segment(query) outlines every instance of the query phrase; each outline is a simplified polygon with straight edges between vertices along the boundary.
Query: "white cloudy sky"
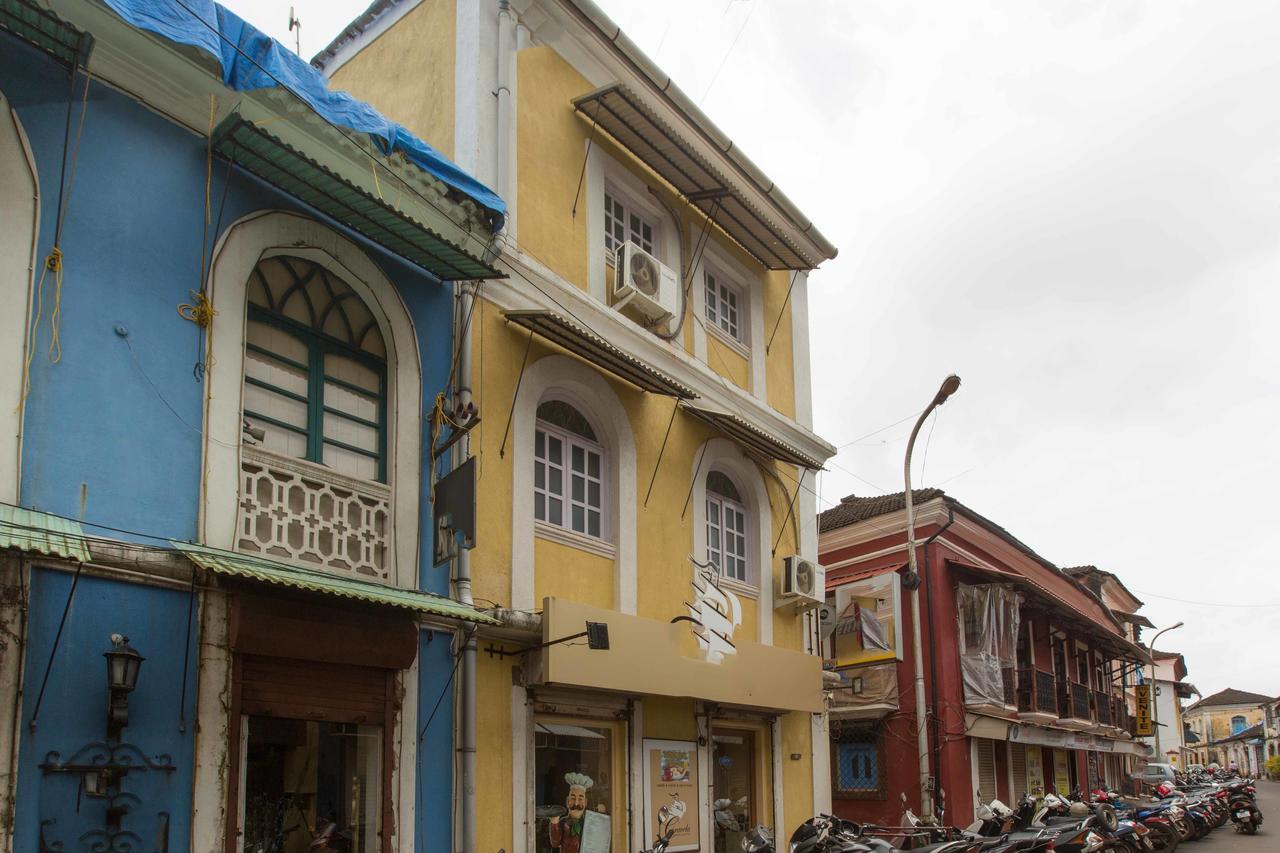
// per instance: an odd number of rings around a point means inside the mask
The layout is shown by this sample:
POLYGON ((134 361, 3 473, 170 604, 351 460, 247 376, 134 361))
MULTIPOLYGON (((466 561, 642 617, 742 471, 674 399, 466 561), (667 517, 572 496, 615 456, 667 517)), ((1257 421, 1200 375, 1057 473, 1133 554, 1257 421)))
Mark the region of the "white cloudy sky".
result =
MULTIPOLYGON (((964 386, 921 436, 916 481, 938 486, 1006 527, 1059 566, 1092 563, 1123 576, 1158 625, 1187 622, 1160 642, 1187 654, 1192 680, 1206 694, 1228 686, 1280 695, 1280 574, 1270 536, 1280 515, 1272 505, 1280 474, 1280 293, 1280 4, 1245 0, 600 0, 604 8, 811 217, 842 251, 810 279, 818 431, 843 448, 821 481, 823 507, 845 495, 898 491, 908 423, 856 440, 920 410, 948 371, 961 374, 964 386)), ((295 0, 309 57, 365 6, 364 0, 295 0)), ((287 2, 235 0, 229 6, 289 44, 287 2)))

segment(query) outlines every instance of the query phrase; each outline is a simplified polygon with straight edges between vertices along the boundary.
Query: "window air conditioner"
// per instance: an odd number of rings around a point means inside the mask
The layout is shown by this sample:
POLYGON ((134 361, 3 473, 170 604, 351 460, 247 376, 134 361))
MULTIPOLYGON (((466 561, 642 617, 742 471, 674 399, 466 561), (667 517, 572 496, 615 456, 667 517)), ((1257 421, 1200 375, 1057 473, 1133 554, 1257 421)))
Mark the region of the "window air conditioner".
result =
POLYGON ((826 599, 825 582, 825 568, 814 561, 798 556, 789 556, 784 559, 783 573, 781 579, 781 590, 775 602, 775 607, 793 606, 796 610, 801 610, 819 607, 824 604, 826 599))
POLYGON ((616 309, 630 308, 650 320, 658 322, 664 321, 675 315, 679 307, 679 281, 676 272, 660 263, 657 259, 634 243, 629 241, 618 248, 612 304, 616 309))

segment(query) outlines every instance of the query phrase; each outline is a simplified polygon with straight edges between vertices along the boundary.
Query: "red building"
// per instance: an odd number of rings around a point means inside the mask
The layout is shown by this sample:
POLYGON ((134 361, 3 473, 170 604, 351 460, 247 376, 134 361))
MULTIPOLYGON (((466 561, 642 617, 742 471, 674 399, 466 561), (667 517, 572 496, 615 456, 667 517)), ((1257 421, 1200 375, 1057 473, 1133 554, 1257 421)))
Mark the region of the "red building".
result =
MULTIPOLYGON (((1122 785, 1135 756, 1146 757, 1146 746, 1133 740, 1132 714, 1124 696, 1137 664, 1151 661, 1136 642, 1133 614, 1110 610, 1098 593, 1034 552, 1007 530, 934 488, 914 492, 929 771, 945 795, 948 823, 963 825, 971 821, 976 802, 998 798, 1009 804, 1026 794, 1122 785)), ((903 493, 871 498, 850 497, 819 516, 819 560, 826 568, 828 600, 822 625, 828 665, 840 678, 829 699, 833 804, 836 815, 893 826, 902 822, 902 794, 916 814, 921 813, 912 632, 903 493)))

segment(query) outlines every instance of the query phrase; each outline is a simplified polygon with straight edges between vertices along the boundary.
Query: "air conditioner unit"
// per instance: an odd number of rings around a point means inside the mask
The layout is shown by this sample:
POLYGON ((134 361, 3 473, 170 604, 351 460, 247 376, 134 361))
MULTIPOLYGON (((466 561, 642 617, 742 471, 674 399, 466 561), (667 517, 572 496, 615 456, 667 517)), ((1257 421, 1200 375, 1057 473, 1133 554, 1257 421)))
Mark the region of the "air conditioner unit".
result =
POLYGON ((627 242, 618 248, 616 255, 615 276, 612 305, 616 308, 629 308, 653 321, 662 322, 675 315, 679 307, 680 287, 676 272, 662 264, 652 255, 633 242, 627 242))
POLYGON ((798 610, 816 608, 824 604, 826 599, 825 582, 825 569, 815 561, 794 555, 785 557, 780 591, 775 602, 775 607, 793 607, 798 610))

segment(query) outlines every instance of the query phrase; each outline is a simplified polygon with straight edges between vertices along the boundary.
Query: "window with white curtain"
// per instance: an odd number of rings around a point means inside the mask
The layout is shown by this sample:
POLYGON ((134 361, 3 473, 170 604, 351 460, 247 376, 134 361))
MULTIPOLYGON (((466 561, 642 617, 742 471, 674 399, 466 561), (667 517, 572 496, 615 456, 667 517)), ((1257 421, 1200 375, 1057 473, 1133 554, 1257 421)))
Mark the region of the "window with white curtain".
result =
POLYGON ((745 504, 735 483, 721 471, 714 470, 708 473, 706 483, 706 531, 707 561, 719 569, 723 577, 748 582, 747 532, 745 504))
POLYGON ((260 261, 249 278, 243 401, 246 441, 273 452, 318 463, 349 477, 386 482, 387 363, 385 343, 373 314, 351 287, 323 266, 299 257, 275 256, 260 261))
POLYGON ((573 406, 561 400, 552 399, 539 403, 536 416, 534 464, 534 514, 536 520, 577 533, 600 539, 606 538, 604 507, 604 450, 588 420, 573 406))

